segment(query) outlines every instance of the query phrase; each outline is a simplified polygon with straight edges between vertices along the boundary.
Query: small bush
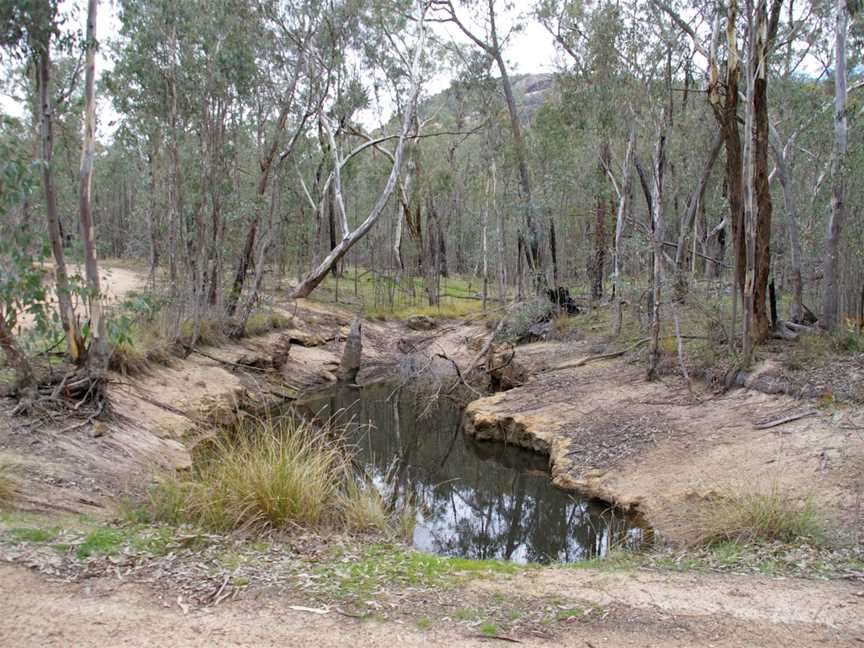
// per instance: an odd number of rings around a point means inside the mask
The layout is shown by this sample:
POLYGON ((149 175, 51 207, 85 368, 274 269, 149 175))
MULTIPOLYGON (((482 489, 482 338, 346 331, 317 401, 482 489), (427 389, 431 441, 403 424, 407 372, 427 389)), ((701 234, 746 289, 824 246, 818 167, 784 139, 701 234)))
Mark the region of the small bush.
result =
POLYGON ((371 531, 402 536, 406 506, 390 506, 370 482, 358 476, 353 468, 351 454, 329 429, 322 430, 286 417, 278 420, 241 422, 230 435, 214 442, 190 475, 172 475, 165 478, 152 490, 145 507, 153 519, 175 523, 188 522, 221 531, 240 529, 260 532, 270 529, 280 530, 296 526, 316 530, 338 528, 360 533, 371 531))
POLYGON ((825 526, 812 498, 801 499, 782 492, 775 483, 768 492, 729 492, 712 496, 706 504, 694 517, 694 539, 697 544, 710 546, 729 541, 751 543, 792 542, 805 542, 816 545, 824 543, 826 539, 825 526))
POLYGON ((499 341, 517 342, 528 337, 530 327, 537 323, 548 321, 552 316, 554 308, 553 304, 543 296, 535 299, 521 303, 515 307, 507 314, 505 323, 497 335, 499 341))

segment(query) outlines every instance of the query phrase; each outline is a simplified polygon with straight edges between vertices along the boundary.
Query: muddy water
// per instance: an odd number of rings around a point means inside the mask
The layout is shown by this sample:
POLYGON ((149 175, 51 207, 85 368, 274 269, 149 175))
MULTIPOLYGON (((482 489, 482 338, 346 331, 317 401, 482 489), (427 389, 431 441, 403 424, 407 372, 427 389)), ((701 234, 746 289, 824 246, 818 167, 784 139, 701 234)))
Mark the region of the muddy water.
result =
POLYGON ((476 442, 461 434, 462 411, 442 398, 427 412, 424 401, 406 390, 395 392, 392 387, 378 386, 361 389, 341 388, 307 398, 303 407, 324 420, 334 416, 348 427, 349 440, 357 446, 358 458, 379 486, 391 496, 402 497, 410 493, 419 505, 413 540, 415 547, 433 553, 471 558, 501 558, 521 562, 567 562, 603 555, 613 546, 638 542, 642 531, 604 503, 580 499, 551 486, 547 458, 522 449, 496 442, 476 442))

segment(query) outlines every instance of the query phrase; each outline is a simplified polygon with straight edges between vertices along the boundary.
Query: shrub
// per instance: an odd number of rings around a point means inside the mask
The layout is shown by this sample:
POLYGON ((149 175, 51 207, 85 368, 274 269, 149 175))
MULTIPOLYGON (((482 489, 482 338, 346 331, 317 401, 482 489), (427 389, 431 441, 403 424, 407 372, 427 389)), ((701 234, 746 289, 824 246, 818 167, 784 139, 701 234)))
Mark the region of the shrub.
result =
POLYGON ((755 543, 782 542, 786 543, 805 542, 817 545, 826 541, 826 528, 812 498, 797 498, 781 491, 776 482, 768 492, 731 491, 712 495, 705 506, 693 516, 694 542, 704 545, 713 545, 727 541, 755 543))
POLYGON ((175 523, 189 522, 220 531, 243 530, 258 532, 298 527, 314 530, 341 528, 353 532, 363 533, 371 531, 402 536, 407 506, 390 506, 369 480, 357 475, 353 467, 351 453, 331 429, 317 429, 307 423, 285 417, 266 421, 246 419, 212 443, 190 474, 165 476, 151 491, 145 507, 153 519, 175 523))
POLYGON ((539 297, 517 305, 507 314, 505 323, 497 335, 499 341, 517 342, 529 337, 529 329, 534 324, 547 321, 552 317, 554 306, 546 297, 539 297))

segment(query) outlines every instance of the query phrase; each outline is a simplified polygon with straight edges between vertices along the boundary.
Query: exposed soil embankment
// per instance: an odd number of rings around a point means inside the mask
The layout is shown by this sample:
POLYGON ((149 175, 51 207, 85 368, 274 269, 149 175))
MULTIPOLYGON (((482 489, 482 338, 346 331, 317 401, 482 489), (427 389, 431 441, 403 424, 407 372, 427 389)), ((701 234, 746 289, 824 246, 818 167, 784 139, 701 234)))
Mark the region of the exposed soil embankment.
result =
MULTIPOLYGON (((136 376, 110 375, 108 390, 110 411, 98 420, 13 417, 0 411, 0 460, 14 464, 17 475, 13 506, 22 510, 95 513, 113 509, 120 500, 138 496, 158 471, 190 468, 191 450, 199 439, 212 433, 215 422, 229 422, 239 408, 254 413, 285 405, 306 390, 333 384, 353 314, 344 308, 303 300, 291 302, 277 300, 274 309, 288 326, 267 334, 213 346, 196 347, 186 358, 174 357, 168 366, 153 364, 144 372, 136 376)), ((433 324, 433 331, 413 332, 404 322, 364 321, 362 367, 356 381, 361 384, 437 370, 453 372, 450 362, 435 356, 442 352, 462 363, 468 355, 465 339, 479 334, 481 327, 455 322, 433 324)), ((8 412, 13 402, 0 403, 8 412)))
POLYGON ((794 495, 811 496, 843 524, 855 525, 864 461, 864 440, 858 431, 864 420, 861 411, 847 410, 839 415, 833 411, 763 430, 754 429, 754 422, 811 406, 789 397, 739 389, 718 395, 705 392, 692 397, 680 380, 666 378, 664 382, 647 383, 642 368, 619 360, 598 362, 575 368, 547 371, 566 361, 589 355, 589 343, 541 343, 521 347, 517 357, 533 376, 524 386, 471 402, 466 409, 466 433, 481 439, 502 440, 549 454, 555 485, 609 501, 627 510, 636 510, 669 541, 686 541, 691 532, 689 512, 715 494, 726 490, 758 492, 777 486, 794 495))

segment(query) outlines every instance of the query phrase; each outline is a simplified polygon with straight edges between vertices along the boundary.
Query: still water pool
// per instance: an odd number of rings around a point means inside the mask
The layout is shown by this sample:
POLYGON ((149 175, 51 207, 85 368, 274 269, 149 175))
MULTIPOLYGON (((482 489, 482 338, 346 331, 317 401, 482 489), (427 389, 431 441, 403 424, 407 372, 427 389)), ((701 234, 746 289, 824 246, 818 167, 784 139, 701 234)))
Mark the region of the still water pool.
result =
POLYGON ((603 502, 583 499, 555 488, 551 483, 547 457, 498 442, 477 442, 462 434, 462 410, 442 397, 427 408, 427 399, 409 390, 377 385, 361 389, 344 387, 313 395, 303 401, 300 410, 324 420, 332 418, 347 426, 348 441, 357 446, 357 460, 387 494, 395 499, 411 494, 418 509, 413 544, 419 549, 433 553, 479 559, 501 558, 520 562, 568 562, 605 555, 612 546, 640 542, 642 529, 603 502))

